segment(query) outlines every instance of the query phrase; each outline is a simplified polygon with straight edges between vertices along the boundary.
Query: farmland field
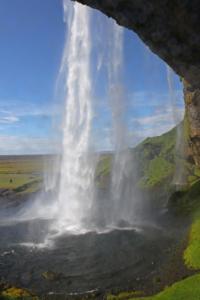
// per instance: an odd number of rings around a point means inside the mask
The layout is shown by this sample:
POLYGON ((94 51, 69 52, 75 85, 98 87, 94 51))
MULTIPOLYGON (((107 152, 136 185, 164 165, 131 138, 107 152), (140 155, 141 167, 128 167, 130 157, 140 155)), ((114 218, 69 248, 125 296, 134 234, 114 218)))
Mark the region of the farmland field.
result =
POLYGON ((17 192, 33 192, 38 190, 41 186, 43 178, 44 173, 48 168, 52 159, 52 156, 41 156, 0 156, 0 190, 5 189, 14 190, 17 192))

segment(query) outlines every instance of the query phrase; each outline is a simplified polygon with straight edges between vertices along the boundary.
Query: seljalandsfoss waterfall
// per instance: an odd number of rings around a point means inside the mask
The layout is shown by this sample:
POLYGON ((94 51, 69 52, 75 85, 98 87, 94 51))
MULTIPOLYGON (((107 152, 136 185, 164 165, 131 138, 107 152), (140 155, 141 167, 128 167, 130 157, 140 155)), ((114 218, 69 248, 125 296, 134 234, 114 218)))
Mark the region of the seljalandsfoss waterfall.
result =
MULTIPOLYGON (((191 44, 192 34, 188 34, 193 19, 184 17, 184 22, 191 21, 188 27, 181 25, 181 18, 194 11, 191 3, 185 8, 185 2, 168 5, 169 0, 161 4, 150 1, 144 6, 145 1, 69 0, 55 1, 22 1, 23 5, 18 7, 19 0, 13 0, 14 9, 10 10, 8 1, 0 2, 0 14, 2 18, 2 53, 0 63, 3 74, 0 87, 0 176, 0 299, 9 300, 27 299, 112 300, 129 299, 192 300, 193 284, 199 289, 199 193, 200 189, 199 128, 198 78, 198 70, 188 47, 194 47, 198 37, 191 44), (175 10, 177 17, 171 20, 175 10)), ((196 58, 199 51, 194 51, 196 58)))
POLYGON ((66 21, 70 13, 71 19, 68 23, 68 29, 66 41, 60 72, 60 76, 63 77, 63 83, 65 106, 65 110, 63 124, 63 139, 59 189, 57 202, 58 208, 58 213, 57 217, 58 221, 56 225, 61 231, 72 228, 81 229, 84 221, 89 218, 94 195, 94 186, 95 158, 92 157, 92 147, 91 143, 93 108, 93 82, 91 72, 91 61, 92 41, 90 19, 90 12, 87 7, 83 7, 78 4, 73 5, 65 1, 64 4, 64 9, 66 21))
MULTIPOLYGON (((95 150, 93 140, 93 120, 95 112, 94 104, 95 90, 94 92, 95 82, 94 73, 98 73, 98 58, 94 61, 93 56, 95 39, 91 26, 93 16, 91 9, 79 4, 72 4, 68 1, 64 1, 64 16, 66 24, 66 41, 59 75, 60 87, 63 91, 65 104, 63 120, 62 155, 60 166, 60 173, 58 193, 55 203, 56 207, 55 221, 53 225, 55 230, 61 233, 66 231, 83 232, 89 230, 98 230, 98 224, 96 224, 93 215, 95 208, 96 197, 95 188, 95 172, 97 165, 98 155, 95 150), (96 70, 92 72, 92 62, 96 64, 96 70)), ((126 96, 121 75, 123 67, 123 29, 112 21, 108 22, 110 32, 108 34, 105 29, 101 32, 99 37, 102 44, 103 38, 108 41, 106 47, 107 54, 106 61, 107 84, 106 84, 108 100, 107 105, 111 112, 111 124, 112 131, 110 137, 114 153, 111 169, 111 179, 109 199, 110 207, 107 204, 109 211, 101 213, 107 213, 107 219, 104 220, 104 230, 107 227, 117 226, 121 221, 128 222, 129 215, 127 206, 131 196, 130 191, 130 182, 125 184, 125 180, 130 177, 129 164, 131 160, 126 126, 124 122, 125 114, 122 104, 126 102, 126 96)), ((130 201, 134 202, 134 196, 130 201)))

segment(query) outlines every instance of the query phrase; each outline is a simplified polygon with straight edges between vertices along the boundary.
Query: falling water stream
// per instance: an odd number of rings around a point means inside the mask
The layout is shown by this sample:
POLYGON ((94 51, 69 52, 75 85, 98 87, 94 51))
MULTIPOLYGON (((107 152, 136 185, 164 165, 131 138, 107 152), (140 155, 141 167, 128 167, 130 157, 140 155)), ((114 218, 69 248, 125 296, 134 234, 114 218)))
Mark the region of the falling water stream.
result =
POLYGON ((114 23, 111 26, 112 33, 109 39, 110 56, 108 60, 109 96, 110 104, 112 115, 112 132, 114 156, 112 161, 111 184, 111 201, 112 209, 110 215, 110 221, 111 225, 116 226, 123 222, 128 222, 129 213, 128 200, 134 200, 130 193, 131 191, 129 181, 133 165, 132 164, 131 155, 129 145, 128 129, 126 123, 126 109, 127 97, 123 83, 122 72, 123 74, 123 32, 124 34, 123 28, 114 23))
POLYGON ((172 110, 172 115, 174 122, 175 127, 176 125, 176 134, 175 155, 175 170, 172 182, 177 188, 186 184, 185 171, 185 165, 183 161, 184 159, 185 161, 186 151, 186 146, 184 136, 184 127, 183 114, 179 111, 178 110, 177 98, 176 91, 174 87, 173 77, 174 73, 172 69, 168 66, 167 67, 167 81, 169 90, 169 94, 172 110))
MULTIPOLYGON (((59 76, 64 91, 65 109, 63 125, 63 140, 60 181, 58 196, 56 203, 57 208, 55 227, 61 233, 66 230, 82 232, 89 226, 89 221, 91 217, 95 194, 94 194, 96 161, 92 144, 92 128, 94 91, 92 90, 95 85, 92 72, 92 56, 93 36, 91 28, 91 9, 78 3, 72 4, 68 1, 64 1, 64 7, 65 21, 67 21, 66 40, 59 76)), ((109 216, 109 221, 112 225, 117 224, 120 219, 126 220, 126 211, 121 208, 126 206, 120 202, 123 198, 125 182, 127 179, 130 162, 129 155, 127 130, 124 121, 125 116, 123 108, 125 101, 125 95, 121 76, 123 61, 123 29, 112 21, 110 28, 110 36, 105 40, 109 41, 107 46, 108 56, 107 70, 108 74, 108 94, 112 115, 113 131, 113 148, 115 154, 113 160, 111 179, 111 191, 110 195, 112 206, 109 216)), ((103 33, 102 39, 105 38, 106 32, 103 33)))
POLYGON ((60 75, 63 81, 65 96, 65 111, 63 125, 63 143, 59 192, 57 203, 58 207, 57 224, 59 231, 74 229, 82 229, 82 224, 89 214, 92 203, 95 166, 90 152, 91 138, 92 106, 92 95, 93 97, 91 74, 91 51, 90 12, 88 8, 77 3, 73 5, 68 1, 64 1, 64 6, 65 20, 67 20, 70 9, 72 18, 68 24, 68 29, 61 67, 60 70, 60 75))

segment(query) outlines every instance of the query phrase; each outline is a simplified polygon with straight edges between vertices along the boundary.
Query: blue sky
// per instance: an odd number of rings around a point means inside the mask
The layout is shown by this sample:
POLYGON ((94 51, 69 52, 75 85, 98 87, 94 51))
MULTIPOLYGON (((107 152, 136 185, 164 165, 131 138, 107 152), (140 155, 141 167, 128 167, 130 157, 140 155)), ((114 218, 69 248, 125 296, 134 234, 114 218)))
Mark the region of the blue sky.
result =
MULTIPOLYGON (((62 0, 0 0, 0 40, 1 44, 0 53, 0 154, 48 153, 58 151, 60 139, 59 128, 59 117, 61 109, 61 102, 55 94, 55 86, 63 50, 65 34, 65 26, 63 19, 62 0)), ((167 77, 166 65, 145 46, 133 32, 125 30, 124 43, 124 67, 123 76, 126 89, 127 121, 131 141, 133 145, 146 137, 160 134, 171 128, 178 120, 174 120, 172 113, 174 107, 171 103, 167 77)), ((96 99, 95 104, 99 114, 96 122, 96 144, 99 149, 109 149, 109 114, 105 94, 104 79, 96 84, 96 99)), ((173 75, 174 92, 177 110, 181 117, 183 113, 182 85, 178 77, 173 75)), ((103 23, 106 17, 102 16, 98 19, 103 23)), ((94 17, 94 29, 97 24, 94 17)), ((96 11, 95 15, 100 16, 96 11)))

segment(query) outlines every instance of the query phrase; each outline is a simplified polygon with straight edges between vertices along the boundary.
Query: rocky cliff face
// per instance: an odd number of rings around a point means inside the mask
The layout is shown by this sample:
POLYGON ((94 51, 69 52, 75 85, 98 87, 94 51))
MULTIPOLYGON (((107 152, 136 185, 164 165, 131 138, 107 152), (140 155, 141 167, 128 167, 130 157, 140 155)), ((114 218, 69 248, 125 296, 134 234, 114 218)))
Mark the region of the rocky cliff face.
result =
POLYGON ((199 88, 195 88, 189 83, 185 81, 184 82, 184 93, 186 112, 186 116, 185 116, 187 124, 189 131, 189 135, 188 139, 189 145, 189 150, 193 157, 194 161, 196 165, 200 166, 200 90, 199 88))
POLYGON ((150 48, 153 52, 157 54, 165 61, 182 77, 186 80, 184 92, 185 92, 186 109, 189 123, 190 147, 194 154, 194 162, 200 166, 200 100, 199 102, 200 94, 200 19, 199 15, 200 11, 200 0, 75 0, 99 10, 106 14, 106 15, 115 19, 117 23, 136 32, 139 36, 150 48))

